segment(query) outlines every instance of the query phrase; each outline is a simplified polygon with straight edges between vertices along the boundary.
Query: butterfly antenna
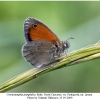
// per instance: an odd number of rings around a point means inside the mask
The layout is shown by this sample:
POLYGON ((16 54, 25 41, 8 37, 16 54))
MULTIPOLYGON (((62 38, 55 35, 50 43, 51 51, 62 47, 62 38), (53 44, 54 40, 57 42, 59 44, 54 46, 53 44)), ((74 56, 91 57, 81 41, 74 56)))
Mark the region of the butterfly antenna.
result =
POLYGON ((71 37, 66 40, 68 41, 69 39, 73 39, 75 38, 71 37))

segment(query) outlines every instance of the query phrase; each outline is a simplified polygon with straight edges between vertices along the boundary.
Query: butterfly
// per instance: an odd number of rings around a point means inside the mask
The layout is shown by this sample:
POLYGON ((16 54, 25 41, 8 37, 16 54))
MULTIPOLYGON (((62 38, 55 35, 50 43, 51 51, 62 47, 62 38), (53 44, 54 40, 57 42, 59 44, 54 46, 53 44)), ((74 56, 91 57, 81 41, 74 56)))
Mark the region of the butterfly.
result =
POLYGON ((31 63, 34 67, 38 69, 54 61, 55 60, 59 57, 60 57, 65 54, 66 49, 68 49, 70 45, 68 41, 60 41, 60 40, 46 25, 40 21, 34 18, 29 17, 29 18, 26 19, 24 23, 24 33, 26 41, 26 43, 22 48, 22 54, 24 58, 25 58, 27 62, 31 63))

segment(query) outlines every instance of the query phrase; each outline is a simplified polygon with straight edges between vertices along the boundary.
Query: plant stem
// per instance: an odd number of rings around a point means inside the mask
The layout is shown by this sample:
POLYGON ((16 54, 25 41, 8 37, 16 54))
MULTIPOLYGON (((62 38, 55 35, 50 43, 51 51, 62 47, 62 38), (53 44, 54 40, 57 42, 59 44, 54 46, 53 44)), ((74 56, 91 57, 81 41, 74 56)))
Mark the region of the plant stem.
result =
POLYGON ((100 44, 98 43, 99 44, 95 44, 81 49, 68 54, 66 57, 66 55, 62 57, 48 65, 39 69, 36 69, 34 68, 23 73, 5 82, 1 84, 0 85, 0 92, 4 92, 18 86, 27 82, 35 78, 36 78, 41 75, 51 71, 55 70, 59 68, 63 68, 65 66, 63 65, 69 66, 80 63, 90 60, 98 58, 100 58, 100 44))

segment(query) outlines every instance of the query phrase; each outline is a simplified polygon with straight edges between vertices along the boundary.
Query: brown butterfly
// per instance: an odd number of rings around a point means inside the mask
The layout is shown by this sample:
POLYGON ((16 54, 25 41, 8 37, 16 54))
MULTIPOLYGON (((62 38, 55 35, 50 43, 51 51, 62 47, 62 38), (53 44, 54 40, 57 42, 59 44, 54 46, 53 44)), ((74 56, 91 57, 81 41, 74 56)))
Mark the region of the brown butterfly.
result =
POLYGON ((68 41, 60 41, 60 40, 47 26, 40 21, 34 18, 27 18, 24 23, 24 31, 26 42, 27 43, 23 46, 22 51, 23 57, 30 63, 34 66, 34 67, 39 68, 48 64, 52 62, 58 58, 59 57, 60 57, 65 54, 65 50, 70 46, 68 41))

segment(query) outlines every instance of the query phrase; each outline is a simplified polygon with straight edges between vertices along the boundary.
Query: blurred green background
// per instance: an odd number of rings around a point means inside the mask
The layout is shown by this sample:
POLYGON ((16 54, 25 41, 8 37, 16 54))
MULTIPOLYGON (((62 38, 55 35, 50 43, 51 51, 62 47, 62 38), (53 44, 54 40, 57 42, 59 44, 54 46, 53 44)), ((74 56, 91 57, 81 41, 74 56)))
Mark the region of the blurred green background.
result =
MULTIPOLYGON (((69 1, 61 2, 42 2, 44 1, 38 2, 34 1, 28 2, 0 2, 0 83, 2 83, 6 81, 11 78, 12 78, 34 67, 32 66, 23 59, 21 52, 22 45, 24 45, 25 41, 24 37, 23 26, 24 20, 28 17, 33 17, 38 19, 45 23, 61 40, 65 40, 71 37, 72 37, 76 38, 73 40, 69 40, 69 41, 71 45, 69 51, 70 52, 74 51, 72 50, 77 50, 84 47, 89 45, 94 44, 100 40, 100 2, 67 2, 69 1)), ((96 60, 89 61, 84 63, 56 70, 43 75, 33 80, 13 89, 7 92, 100 92, 100 59, 96 59, 96 60)))

